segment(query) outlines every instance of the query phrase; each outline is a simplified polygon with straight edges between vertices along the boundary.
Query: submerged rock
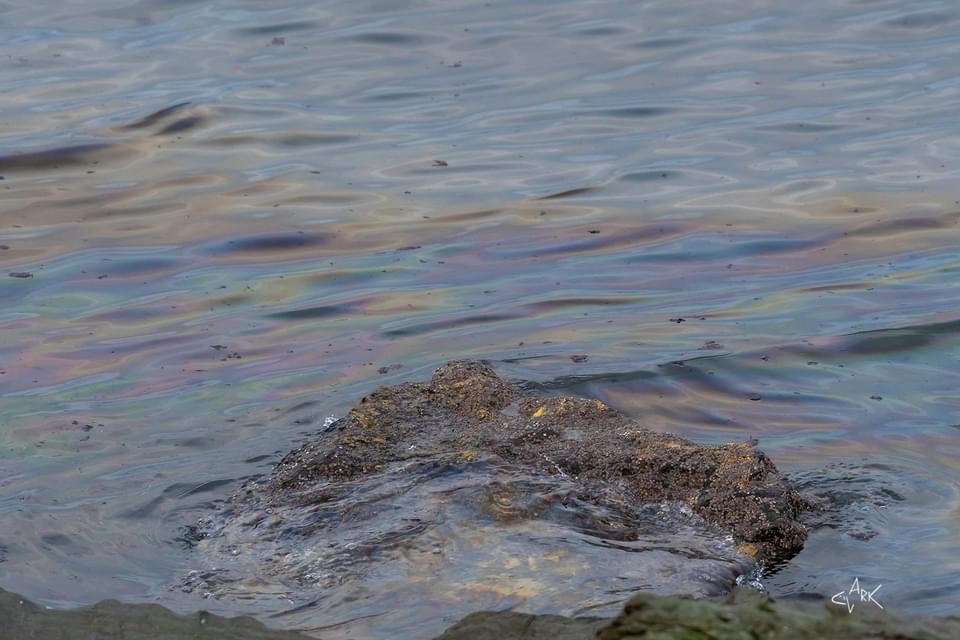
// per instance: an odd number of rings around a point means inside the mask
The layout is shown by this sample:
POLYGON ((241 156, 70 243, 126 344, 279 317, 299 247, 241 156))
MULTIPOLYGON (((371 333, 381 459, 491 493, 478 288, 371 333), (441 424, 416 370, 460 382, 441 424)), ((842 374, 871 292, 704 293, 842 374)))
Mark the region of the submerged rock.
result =
MULTIPOLYGON (((799 518, 808 505, 765 455, 746 443, 704 447, 670 434, 651 431, 599 401, 568 397, 537 397, 498 377, 486 363, 456 360, 439 368, 428 383, 408 383, 380 388, 364 398, 325 434, 283 458, 268 483, 266 505, 312 504, 328 500, 329 481, 347 481, 383 472, 395 462, 443 458, 468 462, 485 455, 575 483, 579 499, 619 504, 629 509, 660 501, 676 501, 733 535, 742 552, 764 562, 785 560, 800 551, 807 533, 799 518)), ((252 496, 260 487, 246 489, 252 496)))

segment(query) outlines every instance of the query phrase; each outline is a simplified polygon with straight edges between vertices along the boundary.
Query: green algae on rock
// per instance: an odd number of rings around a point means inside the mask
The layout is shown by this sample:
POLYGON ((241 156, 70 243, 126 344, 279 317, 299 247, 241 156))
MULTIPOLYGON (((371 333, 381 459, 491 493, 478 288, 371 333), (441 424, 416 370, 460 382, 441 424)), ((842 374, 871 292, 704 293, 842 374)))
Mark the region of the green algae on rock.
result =
POLYGON ((960 637, 960 618, 909 617, 889 614, 874 607, 856 609, 851 615, 846 608, 826 603, 796 603, 774 602, 766 595, 749 588, 737 587, 724 598, 699 600, 643 594, 629 600, 622 613, 612 621, 554 616, 533 616, 509 612, 484 612, 471 614, 444 632, 437 640, 753 640, 808 640, 815 637, 836 640, 952 640, 960 637))
POLYGON ((278 465, 268 484, 267 505, 306 504, 323 499, 325 481, 347 480, 381 472, 391 463, 441 457, 470 463, 479 454, 495 456, 508 463, 573 480, 583 489, 580 497, 599 496, 627 505, 676 500, 732 535, 741 551, 762 561, 782 561, 798 553, 807 535, 798 517, 810 506, 780 473, 766 455, 746 443, 702 446, 670 434, 654 432, 598 401, 571 397, 537 397, 498 377, 488 363, 456 360, 437 369, 429 383, 409 383, 382 387, 360 400, 348 415, 315 440, 288 454, 278 465))
POLYGON ((180 616, 158 604, 126 604, 109 599, 92 606, 69 610, 52 610, 37 605, 16 594, 0 590, 0 640, 274 640, 306 640, 306 636, 290 631, 271 630, 251 617, 225 618, 202 611, 180 616))

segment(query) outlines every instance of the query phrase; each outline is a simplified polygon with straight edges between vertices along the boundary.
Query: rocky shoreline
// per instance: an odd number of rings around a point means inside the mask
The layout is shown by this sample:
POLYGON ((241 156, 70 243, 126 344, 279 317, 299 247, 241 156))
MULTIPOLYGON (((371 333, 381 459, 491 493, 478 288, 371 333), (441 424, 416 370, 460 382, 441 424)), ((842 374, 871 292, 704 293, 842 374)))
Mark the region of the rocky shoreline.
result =
MULTIPOLYGON (((722 599, 699 600, 642 594, 631 599, 617 618, 607 619, 542 616, 506 611, 473 613, 451 627, 435 640, 742 640, 750 637, 774 640, 805 640, 818 637, 845 640, 949 640, 960 637, 960 617, 911 617, 892 614, 870 606, 856 607, 854 611, 829 603, 785 603, 772 601, 764 594, 740 586, 722 599)), ((203 612, 180 616, 156 604, 124 604, 113 600, 74 610, 51 610, 39 606, 15 594, 0 590, 0 640, 303 640, 309 637, 295 632, 269 629, 250 617, 226 618, 203 612)))

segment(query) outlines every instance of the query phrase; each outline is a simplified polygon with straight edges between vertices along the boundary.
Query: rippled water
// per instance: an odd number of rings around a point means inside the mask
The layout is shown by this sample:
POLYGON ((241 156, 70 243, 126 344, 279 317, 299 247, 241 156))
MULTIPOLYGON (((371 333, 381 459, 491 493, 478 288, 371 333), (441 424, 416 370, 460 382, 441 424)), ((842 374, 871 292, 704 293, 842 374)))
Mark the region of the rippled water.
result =
MULTIPOLYGON (((242 605, 169 590, 199 562, 179 541, 183 525, 205 516, 245 478, 268 472, 276 459, 376 385, 423 378, 455 356, 489 358, 501 374, 605 401, 660 428, 706 443, 754 438, 781 468, 836 507, 798 557, 765 581, 774 595, 833 595, 856 578, 883 586, 877 597, 887 607, 922 613, 954 612, 960 579, 960 289, 956 285, 960 231, 957 10, 952 3, 927 1, 703 2, 176 2, 78 1, 0 4, 0 511, 0 586, 54 606, 112 597, 236 611, 242 605)), ((314 628, 345 611, 314 609, 272 623, 314 628)), ((489 604, 524 608, 523 598, 489 604)))

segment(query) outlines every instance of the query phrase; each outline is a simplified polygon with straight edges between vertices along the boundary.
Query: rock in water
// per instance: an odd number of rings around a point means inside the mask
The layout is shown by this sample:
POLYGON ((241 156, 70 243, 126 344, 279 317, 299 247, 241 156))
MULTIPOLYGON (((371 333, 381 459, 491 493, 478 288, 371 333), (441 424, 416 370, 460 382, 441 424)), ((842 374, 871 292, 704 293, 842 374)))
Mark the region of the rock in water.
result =
POLYGON ((786 560, 800 551, 807 533, 798 518, 808 505, 766 456, 747 443, 701 446, 670 434, 654 432, 598 401, 569 397, 535 397, 500 378, 485 362, 453 361, 439 368, 428 383, 408 383, 380 388, 362 400, 324 436, 285 456, 270 479, 268 504, 305 504, 322 499, 327 480, 350 480, 380 472, 395 462, 442 457, 469 462, 481 455, 492 455, 508 463, 573 480, 581 489, 580 497, 598 496, 629 506, 661 501, 678 501, 731 534, 743 552, 765 562, 786 560))
POLYGON ((727 593, 740 575, 754 571, 757 563, 785 559, 800 549, 806 533, 796 519, 806 505, 765 456, 744 443, 705 448, 673 435, 653 432, 598 401, 567 397, 540 397, 498 377, 486 363, 458 361, 439 368, 429 382, 380 387, 297 450, 284 457, 269 476, 249 481, 222 507, 195 528, 197 570, 191 572, 179 588, 242 604, 294 628, 317 629, 328 640, 355 638, 415 640, 437 634, 471 610, 508 609, 544 614, 613 616, 635 591, 705 597, 727 593))

